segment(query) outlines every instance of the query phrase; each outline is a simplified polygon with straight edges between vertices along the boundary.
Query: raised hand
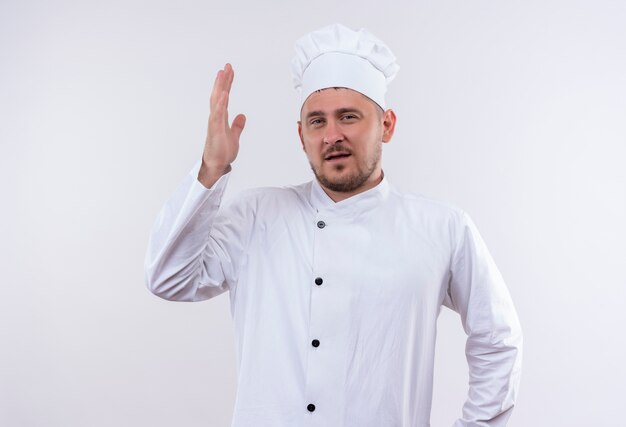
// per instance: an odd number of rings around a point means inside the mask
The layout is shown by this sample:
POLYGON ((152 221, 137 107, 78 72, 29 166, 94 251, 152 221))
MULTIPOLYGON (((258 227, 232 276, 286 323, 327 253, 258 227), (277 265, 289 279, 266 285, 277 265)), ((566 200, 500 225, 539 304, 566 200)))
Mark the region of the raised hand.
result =
POLYGON ((224 68, 217 73, 210 99, 210 110, 207 135, 203 154, 202 165, 197 179, 206 187, 210 188, 224 174, 230 171, 231 165, 238 153, 240 135, 245 125, 246 117, 242 114, 237 115, 229 126, 228 117, 228 104, 230 91, 234 77, 234 72, 231 65, 227 63, 224 68))

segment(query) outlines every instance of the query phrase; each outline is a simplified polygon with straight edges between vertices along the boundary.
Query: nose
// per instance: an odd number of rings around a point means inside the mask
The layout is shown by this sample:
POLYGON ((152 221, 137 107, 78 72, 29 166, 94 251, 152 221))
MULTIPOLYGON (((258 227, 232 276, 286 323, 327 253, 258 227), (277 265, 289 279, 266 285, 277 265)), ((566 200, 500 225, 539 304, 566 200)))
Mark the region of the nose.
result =
POLYGON ((324 129, 323 142, 325 144, 333 145, 343 141, 343 136, 341 132, 340 128, 333 120, 329 120, 326 125, 324 129))

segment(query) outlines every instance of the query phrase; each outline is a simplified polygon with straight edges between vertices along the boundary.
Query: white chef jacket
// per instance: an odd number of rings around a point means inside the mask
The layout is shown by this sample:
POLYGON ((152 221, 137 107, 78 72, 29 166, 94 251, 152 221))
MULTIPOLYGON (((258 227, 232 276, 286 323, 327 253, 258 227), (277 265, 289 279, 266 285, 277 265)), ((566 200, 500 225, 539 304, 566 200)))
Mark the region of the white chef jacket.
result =
POLYGON ((283 188, 264 188, 247 191, 223 207, 220 202, 230 174, 225 175, 209 190, 197 181, 197 166, 164 206, 154 226, 146 258, 146 278, 149 289, 162 298, 178 301, 203 301, 228 290, 236 337, 238 384, 232 427, 428 427, 430 422, 437 317, 442 304, 458 312, 468 337, 466 351, 470 374, 468 398, 454 427, 504 426, 511 413, 519 384, 522 336, 516 312, 500 274, 469 216, 459 209, 420 196, 400 194, 385 178, 376 187, 335 204, 316 181, 283 188))

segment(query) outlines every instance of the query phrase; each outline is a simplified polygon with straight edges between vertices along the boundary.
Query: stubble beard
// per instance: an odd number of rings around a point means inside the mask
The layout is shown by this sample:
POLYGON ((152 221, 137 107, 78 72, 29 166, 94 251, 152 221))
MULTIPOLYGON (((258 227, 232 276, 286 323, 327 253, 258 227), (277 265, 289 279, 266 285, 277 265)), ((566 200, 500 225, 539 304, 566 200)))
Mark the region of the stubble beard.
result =
MULTIPOLYGON (((310 161, 311 168, 316 178, 322 186, 332 191, 345 193, 354 191, 358 189, 368 181, 375 171, 380 161, 383 147, 379 146, 370 162, 366 165, 365 169, 358 167, 353 174, 344 177, 340 177, 333 180, 327 176, 321 171, 321 166, 318 171, 310 161)), ((345 165, 337 165, 333 167, 335 171, 340 172, 345 169, 345 165)))

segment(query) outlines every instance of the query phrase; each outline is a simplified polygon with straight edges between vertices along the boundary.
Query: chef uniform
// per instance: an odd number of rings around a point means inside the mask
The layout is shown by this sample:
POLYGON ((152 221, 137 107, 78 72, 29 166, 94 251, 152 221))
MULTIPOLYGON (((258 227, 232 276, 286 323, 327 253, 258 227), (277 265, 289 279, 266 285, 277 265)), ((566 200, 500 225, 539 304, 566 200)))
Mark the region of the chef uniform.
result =
MULTIPOLYGON (((247 190, 228 203, 221 202, 231 171, 207 189, 198 180, 198 164, 164 206, 154 226, 146 258, 146 276, 149 289, 162 298, 177 301, 204 301, 228 290, 236 337, 238 384, 232 427, 428 427, 430 422, 437 317, 443 304, 459 313, 467 338, 466 352, 470 377, 468 398, 454 427, 505 426, 514 405, 520 376, 522 335, 518 319, 506 286, 472 220, 461 209, 421 196, 400 193, 385 177, 375 187, 335 203, 316 180, 301 185, 247 190)), ((293 70, 303 103, 314 90, 331 87, 346 87, 357 90, 384 107, 386 85, 399 69, 387 46, 365 30, 354 31, 338 24, 311 33, 297 42, 293 70)))

